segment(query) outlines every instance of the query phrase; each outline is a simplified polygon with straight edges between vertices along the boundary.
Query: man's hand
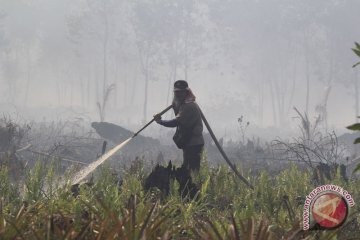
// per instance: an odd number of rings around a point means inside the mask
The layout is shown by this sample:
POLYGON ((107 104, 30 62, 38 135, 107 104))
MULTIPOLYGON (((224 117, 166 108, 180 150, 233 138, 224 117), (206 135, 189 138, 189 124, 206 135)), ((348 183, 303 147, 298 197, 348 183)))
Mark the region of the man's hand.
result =
POLYGON ((160 114, 156 114, 153 116, 156 122, 159 123, 161 120, 162 119, 160 114))

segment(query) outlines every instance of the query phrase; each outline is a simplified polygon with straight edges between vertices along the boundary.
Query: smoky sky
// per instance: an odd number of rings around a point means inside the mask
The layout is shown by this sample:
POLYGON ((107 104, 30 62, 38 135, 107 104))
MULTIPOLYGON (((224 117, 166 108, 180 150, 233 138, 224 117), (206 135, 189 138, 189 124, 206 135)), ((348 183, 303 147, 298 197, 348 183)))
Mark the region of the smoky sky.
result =
MULTIPOLYGON (((237 120, 241 115, 254 128, 276 127, 293 128, 299 121, 295 107, 303 114, 307 113, 310 119, 322 118, 321 127, 326 130, 341 129, 355 121, 358 113, 358 94, 359 70, 351 67, 360 60, 351 50, 355 41, 360 42, 359 14, 360 2, 355 0, 320 0, 316 1, 260 0, 197 1, 147 0, 60 0, 0 0, 0 108, 3 113, 18 114, 30 119, 56 119, 79 115, 91 121, 103 120, 129 126, 139 126, 171 103, 173 82, 178 79, 186 79, 197 98, 198 103, 218 132, 232 132, 240 126, 237 120)), ((169 113, 166 118, 174 116, 169 113)))

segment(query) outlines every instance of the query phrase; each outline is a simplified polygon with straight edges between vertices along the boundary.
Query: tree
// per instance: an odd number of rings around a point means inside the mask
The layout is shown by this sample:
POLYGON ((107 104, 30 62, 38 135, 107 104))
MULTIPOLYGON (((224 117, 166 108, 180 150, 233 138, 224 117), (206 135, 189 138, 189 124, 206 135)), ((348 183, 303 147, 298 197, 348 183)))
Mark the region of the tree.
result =
POLYGON ((163 21, 162 14, 166 12, 159 10, 165 8, 162 1, 157 1, 139 0, 134 3, 133 10, 133 17, 131 20, 135 36, 136 45, 139 57, 140 65, 140 69, 143 76, 145 85, 144 88, 143 121, 144 124, 147 118, 148 98, 149 81, 154 78, 156 64, 162 61, 160 51, 160 47, 163 40, 162 27, 163 21))
MULTIPOLYGON (((357 72, 355 72, 354 80, 355 98, 355 112, 356 122, 358 121, 359 113, 359 92, 358 79, 357 72)), ((352 50, 359 58, 360 56, 360 44, 356 42, 355 41, 355 46, 352 50)), ((354 68, 359 65, 360 65, 360 61, 353 65, 353 69, 354 68)))
POLYGON ((280 0, 258 1, 235 0, 223 1, 214 0, 209 2, 210 19, 213 19, 218 31, 218 35, 222 37, 221 46, 225 55, 224 60, 225 64, 231 62, 232 77, 243 83, 240 87, 250 87, 252 91, 257 92, 259 121, 262 122, 263 111, 268 108, 272 110, 274 124, 283 126, 287 121, 292 108, 301 98, 306 114, 310 111, 312 104, 317 96, 312 88, 320 82, 324 85, 324 96, 321 104, 326 112, 327 102, 331 97, 329 90, 340 80, 347 77, 346 62, 343 57, 344 51, 338 47, 342 43, 348 39, 349 32, 347 26, 353 22, 356 15, 355 10, 350 14, 344 14, 359 4, 355 1, 339 1, 335 0, 310 2, 306 1, 288 1, 280 0))
MULTIPOLYGON (((87 98, 90 99, 90 87, 91 75, 94 74, 96 97, 97 105, 100 112, 102 122, 105 117, 105 108, 109 102, 110 91, 118 92, 116 90, 117 84, 113 83, 118 80, 113 78, 114 72, 118 71, 118 64, 116 60, 117 54, 123 43, 122 39, 127 35, 123 31, 124 27, 119 24, 124 24, 124 11, 122 1, 108 0, 90 0, 82 3, 78 7, 78 12, 74 12, 68 19, 69 39, 74 47, 74 55, 80 67, 78 70, 83 91, 85 92, 83 80, 81 76, 85 73, 87 81, 87 98), (100 74, 102 82, 100 94, 97 91, 97 86, 100 74), (86 64, 81 64, 82 61, 86 64), (101 68, 96 67, 101 65, 101 68)), ((83 93, 83 98, 85 93, 83 93)))
POLYGON ((274 0, 272 1, 228 1, 225 3, 216 1, 212 1, 210 9, 211 18, 215 20, 216 28, 219 32, 218 35, 222 36, 222 44, 225 54, 225 61, 231 60, 231 67, 234 77, 238 76, 239 80, 243 81, 243 85, 248 84, 252 91, 257 92, 259 121, 262 122, 264 108, 264 103, 268 102, 271 105, 273 114, 273 121, 275 125, 284 124, 286 117, 291 109, 294 96, 300 56, 300 48, 299 44, 296 40, 296 30, 287 24, 291 9, 288 3, 282 1, 274 0), (270 97, 270 101, 266 101, 266 97, 270 97))
POLYGON ((177 1, 160 0, 156 1, 138 0, 133 7, 134 12, 132 22, 136 40, 136 44, 139 54, 141 71, 144 77, 145 85, 143 116, 143 121, 146 120, 148 101, 148 91, 150 80, 159 78, 164 70, 164 65, 168 69, 168 73, 165 77, 168 81, 168 88, 167 101, 169 104, 172 84, 178 78, 188 80, 190 70, 195 68, 197 64, 196 60, 204 56, 204 43, 205 29, 203 11, 204 6, 193 0, 177 1))

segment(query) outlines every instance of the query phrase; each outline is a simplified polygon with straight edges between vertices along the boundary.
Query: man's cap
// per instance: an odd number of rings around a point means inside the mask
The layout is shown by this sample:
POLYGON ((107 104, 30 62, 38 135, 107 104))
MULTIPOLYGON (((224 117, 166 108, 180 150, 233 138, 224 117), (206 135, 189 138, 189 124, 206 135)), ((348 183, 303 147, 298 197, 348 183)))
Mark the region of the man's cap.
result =
POLYGON ((176 82, 175 80, 174 87, 174 91, 182 91, 187 90, 188 86, 188 83, 184 80, 177 80, 176 82))

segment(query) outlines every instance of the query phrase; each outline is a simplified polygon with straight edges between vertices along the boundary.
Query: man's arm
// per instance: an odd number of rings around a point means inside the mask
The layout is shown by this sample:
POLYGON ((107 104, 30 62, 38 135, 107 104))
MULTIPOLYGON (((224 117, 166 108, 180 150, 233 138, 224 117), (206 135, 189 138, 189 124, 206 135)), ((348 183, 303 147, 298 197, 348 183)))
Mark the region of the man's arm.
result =
POLYGON ((179 121, 176 118, 171 120, 163 120, 161 119, 161 115, 157 114, 155 114, 154 117, 155 121, 159 124, 166 127, 172 127, 170 128, 177 127, 179 125, 179 121))
POLYGON ((168 127, 172 127, 170 128, 176 127, 178 126, 178 122, 177 119, 174 119, 170 120, 163 120, 157 121, 157 123, 163 126, 168 127))

